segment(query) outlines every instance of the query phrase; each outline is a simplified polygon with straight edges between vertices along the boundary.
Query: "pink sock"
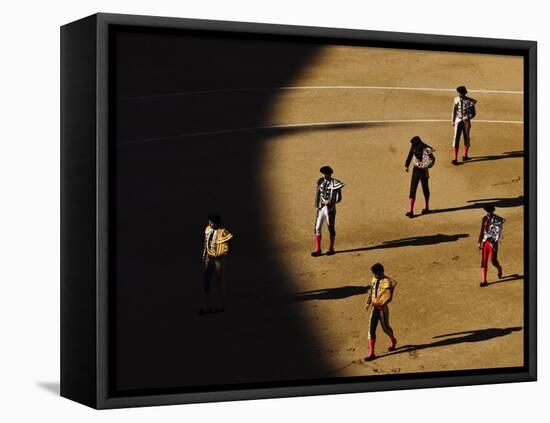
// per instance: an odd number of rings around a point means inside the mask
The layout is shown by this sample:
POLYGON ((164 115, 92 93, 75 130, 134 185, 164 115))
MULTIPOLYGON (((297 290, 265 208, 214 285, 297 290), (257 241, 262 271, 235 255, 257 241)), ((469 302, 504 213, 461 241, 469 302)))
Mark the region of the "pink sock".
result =
POLYGON ((464 156, 468 156, 468 147, 466 146, 464 146, 464 156))
POLYGON ((315 235, 315 240, 316 250, 314 251, 320 251, 321 249, 321 235, 315 235))
POLYGON ((412 213, 414 208, 415 200, 414 198, 409 198, 409 212, 411 212, 412 213))
POLYGON ((374 356, 375 344, 375 339, 371 339, 373 338, 369 339, 369 356, 374 356))
POLYGON ((429 199, 426 198, 425 201, 425 209, 428 210, 429 210, 429 199))
POLYGON ((455 147, 454 149, 453 147, 453 159, 456 160, 457 160, 458 150, 459 149, 455 147))
POLYGON ((482 282, 485 283, 487 282, 487 267, 482 267, 482 282))

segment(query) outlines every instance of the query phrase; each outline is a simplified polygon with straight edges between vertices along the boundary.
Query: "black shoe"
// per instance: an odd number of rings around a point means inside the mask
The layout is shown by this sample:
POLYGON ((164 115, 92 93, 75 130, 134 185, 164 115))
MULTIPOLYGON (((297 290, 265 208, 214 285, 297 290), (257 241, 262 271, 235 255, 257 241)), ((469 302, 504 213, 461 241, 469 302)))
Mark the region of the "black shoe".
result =
POLYGON ((466 161, 470 160, 470 157, 466 155, 467 156, 464 156, 462 157, 462 161, 466 161))
POLYGON ((406 216, 410 218, 413 218, 414 217, 414 213, 409 211, 409 212, 406 213, 406 216))
POLYGON ((430 210, 428 209, 423 209, 421 212, 422 216, 423 215, 430 213, 430 210))
POLYGON ((201 309, 198 314, 201 316, 212 313, 212 309, 201 309))
POLYGON ((487 282, 481 282, 479 286, 481 287, 485 287, 489 285, 488 284, 487 282))
POLYGON ((214 309, 213 313, 217 314, 220 313, 224 312, 225 309, 223 307, 221 308, 214 309))
POLYGON ((319 251, 315 251, 311 253, 311 256, 314 257, 318 257, 322 255, 322 253, 320 249, 319 251))
POLYGON ((335 253, 335 251, 333 250, 328 250, 326 254, 328 256, 334 255, 335 253))
POLYGON ((396 350, 397 340, 395 340, 394 344, 389 346, 388 349, 389 352, 395 351, 396 350))
POLYGON ((458 165, 458 161, 456 160, 452 160, 452 164, 454 165, 458 165))
POLYGON ((363 360, 367 361, 371 361, 375 359, 376 359, 376 355, 372 354, 374 355, 370 355, 364 358, 366 359, 363 360))

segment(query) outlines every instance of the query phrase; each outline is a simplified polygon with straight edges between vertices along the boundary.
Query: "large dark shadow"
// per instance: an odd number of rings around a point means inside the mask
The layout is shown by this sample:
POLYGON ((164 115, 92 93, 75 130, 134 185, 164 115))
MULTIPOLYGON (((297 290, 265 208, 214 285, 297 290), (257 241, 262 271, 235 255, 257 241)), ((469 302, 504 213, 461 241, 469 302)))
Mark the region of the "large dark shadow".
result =
POLYGON ((488 161, 492 161, 511 158, 524 158, 524 151, 511 151, 509 152, 505 152, 501 154, 497 155, 475 156, 471 157, 471 159, 465 162, 460 162, 460 164, 466 164, 480 162, 488 161))
POLYGON ((346 286, 301 292, 291 295, 298 302, 304 301, 317 300, 338 300, 358 295, 362 295, 368 292, 370 286, 358 286, 350 285, 346 286))
MULTIPOLYGON (((482 209, 487 206, 493 206, 497 209, 502 208, 509 208, 522 206, 524 203, 524 199, 523 195, 517 197, 507 198, 495 198, 472 200, 468 201, 469 204, 462 206, 447 208, 435 209, 431 210, 430 214, 439 213, 451 212, 463 210, 482 209)), ((423 216, 421 214, 417 217, 423 216)), ((423 215, 425 216, 430 216, 429 215, 423 215)))
POLYGON ((112 34, 111 55, 111 105, 114 109, 111 131, 111 170, 115 182, 110 197, 115 226, 111 259, 112 278, 111 339, 113 347, 110 357, 115 376, 110 387, 117 392, 158 388, 172 388, 277 381, 287 381, 329 377, 324 360, 306 340, 311 329, 288 298, 292 293, 292 277, 265 248, 271 229, 264 226, 265 204, 260 201, 262 189, 258 172, 265 143, 273 133, 269 131, 249 131, 197 137, 178 137, 184 134, 271 125, 270 114, 276 91, 263 90, 228 94, 180 96, 168 94, 194 90, 289 86, 296 75, 316 57, 319 46, 312 43, 288 42, 272 39, 237 38, 237 34, 212 37, 200 33, 120 28, 112 34), (207 215, 212 212, 221 213, 224 225, 235 234, 232 254, 226 261, 227 308, 225 313, 199 317, 197 313, 201 306, 203 269, 201 255, 207 215))
POLYGON ((522 327, 510 327, 508 328, 492 328, 475 330, 446 334, 440 335, 433 337, 433 339, 448 338, 429 343, 414 345, 406 345, 398 348, 396 351, 378 356, 380 357, 384 357, 392 355, 411 352, 432 348, 449 346, 464 343, 469 343, 486 341, 495 338, 505 336, 523 329, 522 327))
POLYGON ((468 237, 470 234, 455 234, 453 235, 437 234, 436 235, 420 236, 411 237, 394 240, 385 241, 381 244, 367 247, 361 247, 352 249, 338 250, 337 249, 336 254, 355 252, 389 248, 397 248, 411 246, 425 246, 458 241, 459 239, 468 237))
POLYGON ((282 125, 270 125, 257 127, 228 128, 209 131, 184 133, 179 135, 167 135, 163 137, 153 138, 142 138, 124 141, 122 145, 140 144, 154 142, 169 142, 173 139, 177 139, 180 143, 185 138, 204 138, 249 132, 264 132, 264 134, 258 134, 264 137, 279 136, 290 134, 294 135, 304 133, 310 133, 316 131, 335 131, 349 129, 372 128, 384 125, 382 122, 329 122, 325 123, 319 122, 303 122, 286 126, 282 125))

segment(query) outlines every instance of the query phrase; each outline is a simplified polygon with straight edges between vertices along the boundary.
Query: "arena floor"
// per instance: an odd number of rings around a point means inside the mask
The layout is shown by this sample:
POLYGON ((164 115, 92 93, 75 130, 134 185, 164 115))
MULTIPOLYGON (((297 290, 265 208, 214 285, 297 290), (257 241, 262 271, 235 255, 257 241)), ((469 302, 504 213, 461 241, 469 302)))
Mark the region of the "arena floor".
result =
MULTIPOLYGON (((523 75, 521 59, 483 55, 364 49, 359 55, 354 47, 325 47, 312 67, 295 82, 297 86, 318 86, 323 88, 281 90, 273 110, 273 124, 356 122, 349 125, 308 126, 307 132, 276 134, 265 148, 263 172, 270 227, 275 228, 269 251, 282 252, 279 259, 294 275, 296 310, 312 322, 312 341, 323 346, 318 352, 329 356, 336 376, 521 366, 523 362, 523 75), (388 340, 378 328, 377 361, 363 362, 367 352, 367 315, 363 309, 366 296, 363 287, 370 284, 370 266, 377 261, 384 264, 387 274, 399 282, 391 308, 391 322, 401 348, 391 354, 386 352, 388 340), (327 163, 335 170, 334 177, 346 183, 337 214, 337 255, 313 258, 308 254, 314 247, 312 232, 314 220, 313 197, 318 168, 327 163), (405 217, 410 177, 404 170, 404 162, 414 134, 435 148, 437 161, 430 174, 432 214, 409 219, 405 217), (484 203, 497 206, 496 213, 506 219, 505 234, 499 252, 506 279, 497 282, 494 267, 489 270, 490 287, 480 289, 480 254, 476 246, 484 203), (472 125, 471 161, 456 167, 451 164, 452 116, 453 87, 464 84, 470 89, 469 95, 477 99, 477 115, 472 125)), ((424 207, 420 186, 417 194, 416 214, 424 207)), ((328 235, 325 231, 323 248, 327 248, 328 235)))

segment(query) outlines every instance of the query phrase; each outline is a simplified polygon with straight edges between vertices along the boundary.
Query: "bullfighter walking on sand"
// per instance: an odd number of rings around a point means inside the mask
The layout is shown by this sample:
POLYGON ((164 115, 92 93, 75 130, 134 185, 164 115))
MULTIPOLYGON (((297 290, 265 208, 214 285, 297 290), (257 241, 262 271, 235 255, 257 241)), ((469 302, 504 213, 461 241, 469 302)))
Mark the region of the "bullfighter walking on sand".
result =
POLYGON ((379 321, 383 330, 390 338, 390 344, 388 351, 395 351, 397 341, 389 322, 389 310, 388 305, 392 299, 394 289, 398 283, 384 274, 384 268, 381 263, 376 263, 371 268, 373 275, 370 291, 364 308, 368 311, 370 308, 368 336, 369 344, 369 354, 364 360, 370 361, 376 358, 375 351, 376 330, 379 321))
POLYGON ((421 183, 425 201, 425 206, 421 213, 426 214, 430 212, 429 205, 430 194, 429 185, 429 170, 435 163, 435 157, 433 153, 433 148, 423 142, 419 136, 415 136, 410 140, 411 146, 405 162, 405 171, 408 172, 411 161, 413 164, 413 170, 411 180, 409 196, 409 207, 406 215, 410 218, 414 218, 414 206, 416 197, 416 193, 419 183, 421 183))
POLYGON ((483 208, 487 214, 483 217, 481 227, 479 238, 479 248, 482 252, 481 269, 482 267, 482 281, 479 286, 484 287, 488 285, 487 280, 488 263, 490 260, 497 269, 498 279, 502 278, 503 271, 497 257, 498 249, 498 243, 502 236, 502 230, 505 220, 501 217, 494 214, 495 208, 494 206, 487 206, 483 208))

